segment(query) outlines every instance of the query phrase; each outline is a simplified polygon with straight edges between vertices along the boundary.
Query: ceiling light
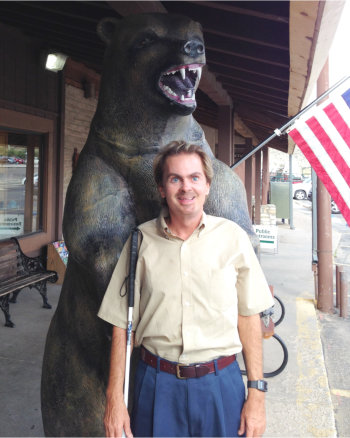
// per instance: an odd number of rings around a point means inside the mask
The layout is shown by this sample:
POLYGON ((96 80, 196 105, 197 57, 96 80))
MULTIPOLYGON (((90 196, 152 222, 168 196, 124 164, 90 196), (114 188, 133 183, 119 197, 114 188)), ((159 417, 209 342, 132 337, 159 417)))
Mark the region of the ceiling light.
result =
POLYGON ((68 56, 61 53, 56 52, 54 53, 48 53, 46 59, 45 68, 50 71, 57 72, 63 69, 68 56))

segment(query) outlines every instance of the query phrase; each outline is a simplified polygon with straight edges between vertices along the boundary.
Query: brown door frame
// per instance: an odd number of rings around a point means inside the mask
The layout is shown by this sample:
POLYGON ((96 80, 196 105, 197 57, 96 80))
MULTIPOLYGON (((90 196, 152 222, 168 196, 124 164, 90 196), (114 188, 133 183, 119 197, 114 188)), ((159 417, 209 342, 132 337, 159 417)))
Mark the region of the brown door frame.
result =
POLYGON ((44 154, 45 160, 43 164, 43 209, 42 213, 43 231, 20 237, 21 246, 24 252, 29 253, 39 253, 42 247, 55 240, 56 234, 56 216, 55 212, 56 206, 56 184, 57 186, 56 175, 57 171, 56 166, 57 149, 56 132, 57 121, 55 117, 50 119, 9 109, 0 108, 0 119, 2 128, 16 130, 20 130, 44 134, 46 153, 44 154))

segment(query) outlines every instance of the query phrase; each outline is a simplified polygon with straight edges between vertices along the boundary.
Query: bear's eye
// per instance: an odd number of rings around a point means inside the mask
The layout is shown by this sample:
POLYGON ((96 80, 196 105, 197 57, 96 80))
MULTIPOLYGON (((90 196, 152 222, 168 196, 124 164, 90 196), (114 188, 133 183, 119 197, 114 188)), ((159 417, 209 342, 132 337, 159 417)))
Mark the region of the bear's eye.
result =
POLYGON ((141 49, 146 47, 150 45, 156 40, 156 36, 154 35, 145 35, 136 41, 134 47, 137 49, 141 49))

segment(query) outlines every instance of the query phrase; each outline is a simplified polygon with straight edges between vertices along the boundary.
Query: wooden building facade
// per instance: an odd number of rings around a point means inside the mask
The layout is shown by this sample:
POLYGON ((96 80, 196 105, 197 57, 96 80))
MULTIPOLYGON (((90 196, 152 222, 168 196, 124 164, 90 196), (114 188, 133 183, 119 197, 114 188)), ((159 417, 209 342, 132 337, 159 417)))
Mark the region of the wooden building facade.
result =
MULTIPOLYGON (((230 165, 244 155, 283 123, 300 108, 327 57, 329 45, 344 2, 311 2, 120 2, 15 2, 3 1, 0 5, 0 240, 14 235, 19 237, 25 252, 37 254, 49 243, 62 238, 62 221, 65 195, 72 173, 75 160, 85 143, 97 102, 104 44, 96 37, 96 24, 101 17, 113 15, 118 18, 134 13, 145 12, 182 12, 202 23, 207 47, 207 65, 197 94, 198 108, 194 115, 203 128, 208 141, 217 157, 230 165), (43 63, 44 50, 50 43, 68 54, 69 58, 63 71, 56 73, 45 70, 43 63), (212 14, 221 17, 221 21, 211 21, 212 14)), ((268 181, 268 150, 264 149, 235 170, 246 186, 248 206, 252 214, 252 202, 256 192, 258 204, 266 202, 266 185, 268 181)), ((277 139, 270 145, 285 152, 291 152, 287 139, 277 139)))

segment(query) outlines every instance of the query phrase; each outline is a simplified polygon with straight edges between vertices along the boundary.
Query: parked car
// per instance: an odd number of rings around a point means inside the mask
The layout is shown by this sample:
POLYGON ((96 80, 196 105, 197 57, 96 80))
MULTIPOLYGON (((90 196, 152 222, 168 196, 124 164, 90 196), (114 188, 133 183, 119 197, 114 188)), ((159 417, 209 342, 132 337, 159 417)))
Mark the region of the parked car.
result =
POLYGON ((15 157, 16 158, 14 158, 17 164, 25 164, 25 163, 24 159, 15 157))
POLYGON ((306 199, 308 198, 308 194, 312 187, 311 177, 308 177, 310 178, 307 178, 303 181, 297 182, 299 181, 293 181, 293 198, 300 200, 306 199))
POLYGON ((7 160, 9 164, 16 164, 16 161, 14 157, 8 157, 8 159, 7 160))
MULTIPOLYGON (((39 178, 38 174, 34 174, 33 181, 34 185, 37 186, 38 184, 39 178)), ((22 180, 22 181, 23 186, 26 182, 26 178, 25 176, 22 180)))
MULTIPOLYGON (((340 211, 338 207, 334 201, 335 200, 331 199, 331 213, 334 214, 339 214, 340 212, 340 211)), ((308 198, 311 202, 312 199, 312 187, 308 193, 308 198)))

